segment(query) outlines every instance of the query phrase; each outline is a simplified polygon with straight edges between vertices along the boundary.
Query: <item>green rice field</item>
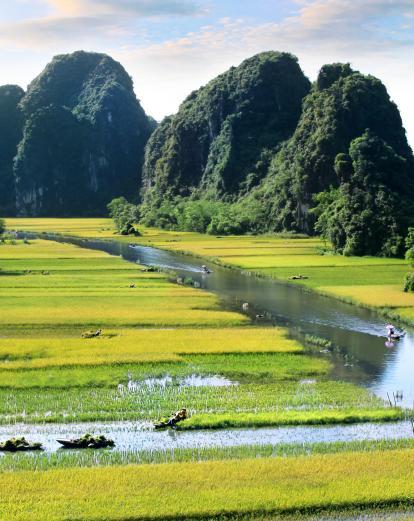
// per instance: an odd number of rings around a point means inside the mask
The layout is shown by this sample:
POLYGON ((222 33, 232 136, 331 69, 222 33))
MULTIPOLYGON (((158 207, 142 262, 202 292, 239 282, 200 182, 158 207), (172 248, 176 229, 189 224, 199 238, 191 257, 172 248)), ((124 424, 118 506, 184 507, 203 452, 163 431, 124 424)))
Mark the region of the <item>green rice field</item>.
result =
MULTIPOLYGON (((336 298, 362 306, 375 308, 407 323, 414 323, 414 295, 406 294, 402 291, 405 275, 413 270, 406 261, 399 259, 368 257, 345 257, 332 254, 327 245, 317 238, 310 238, 285 234, 273 236, 240 236, 218 237, 189 232, 179 232, 151 229, 140 227, 142 237, 134 238, 115 237, 119 240, 126 240, 170 250, 189 253, 223 265, 237 268, 255 275, 269 277, 292 284, 297 284, 336 298), (300 280, 290 280, 294 275, 301 275, 307 278, 300 280)), ((93 238, 115 238, 112 222, 108 219, 8 219, 10 228, 31 231, 53 231, 64 234, 93 238)))
MULTIPOLYGON (((154 422, 185 406, 191 417, 178 426, 183 430, 196 430, 293 425, 316 425, 392 421, 404 418, 406 413, 352 384, 330 379, 331 359, 302 345, 283 328, 256 325, 244 314, 223 310, 218 296, 172 282, 168 273, 143 271, 143 267, 100 252, 40 239, 10 240, 0 245, 0 424, 15 425, 15 434, 19 436, 19 424, 124 421, 154 422), (180 380, 194 376, 207 379, 212 376, 228 379, 230 385, 182 385, 180 380), (101 328, 102 332, 97 338, 83 338, 81 333, 101 328), (165 378, 169 385, 151 384, 145 381, 165 378)), ((23 454, 0 456, 0 486, 8 492, 0 504, 0 518, 14 521, 180 519, 191 518, 272 519, 359 508, 408 506, 414 497, 412 462, 414 458, 412 439, 395 442, 357 442, 353 443, 230 447, 127 452, 99 451, 23 454)), ((287 281, 291 275, 314 273, 302 282, 310 287, 346 299, 351 297, 338 288, 347 288, 345 271, 354 269, 353 291, 362 286, 395 292, 408 267, 401 261, 344 258, 317 253, 323 247, 317 239, 278 237, 243 237, 219 238, 144 229, 142 238, 118 238, 107 219, 8 219, 8 228, 134 241, 198 255, 220 263, 287 281)), ((401 297, 394 312, 412 309, 401 297)))

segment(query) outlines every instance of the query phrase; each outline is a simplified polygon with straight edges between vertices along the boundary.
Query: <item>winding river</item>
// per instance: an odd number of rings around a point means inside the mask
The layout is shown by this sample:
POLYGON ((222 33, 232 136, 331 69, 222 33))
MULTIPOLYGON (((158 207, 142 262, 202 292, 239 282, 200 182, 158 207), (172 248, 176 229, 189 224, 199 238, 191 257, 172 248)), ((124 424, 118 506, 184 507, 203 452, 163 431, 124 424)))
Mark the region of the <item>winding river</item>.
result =
POLYGON ((204 262, 192 256, 146 246, 134 245, 113 241, 82 239, 47 234, 41 236, 54 240, 68 242, 86 248, 101 250, 114 255, 121 256, 126 260, 173 271, 179 276, 192 278, 204 289, 217 294, 221 299, 225 309, 247 313, 258 323, 288 327, 291 335, 302 339, 308 334, 328 339, 337 347, 334 351, 320 356, 330 356, 334 364, 333 377, 362 385, 384 399, 397 397, 397 405, 412 408, 414 401, 414 329, 406 328, 406 336, 392 347, 386 347, 385 328, 385 319, 374 311, 341 302, 294 285, 284 284, 268 279, 249 276, 237 270, 211 265, 212 273, 205 275, 199 266, 204 262), (242 305, 249 302, 249 309, 243 312, 242 305), (265 315, 259 319, 256 315, 265 315))

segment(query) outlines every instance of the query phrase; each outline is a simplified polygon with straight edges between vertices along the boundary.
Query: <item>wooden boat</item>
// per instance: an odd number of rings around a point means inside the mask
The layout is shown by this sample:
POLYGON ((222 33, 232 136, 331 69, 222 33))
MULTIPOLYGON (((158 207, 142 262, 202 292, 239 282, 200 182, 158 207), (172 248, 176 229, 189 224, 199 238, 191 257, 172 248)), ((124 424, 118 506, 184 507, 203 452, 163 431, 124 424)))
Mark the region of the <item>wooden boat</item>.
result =
POLYGON ((19 437, 17 438, 12 438, 4 442, 0 443, 0 451, 9 452, 17 452, 39 450, 43 450, 42 443, 31 443, 27 441, 24 437, 19 437))
POLYGON ((170 427, 175 428, 176 424, 187 419, 187 410, 184 408, 174 413, 173 413, 169 419, 162 420, 156 423, 154 423, 154 428, 156 429, 160 429, 170 427))
POLYGON ((101 335, 102 331, 103 330, 99 329, 95 331, 88 331, 81 334, 82 338, 93 338, 97 337, 101 335))
POLYGON ((102 435, 94 436, 87 434, 81 438, 75 439, 57 439, 56 441, 61 444, 63 448, 72 449, 81 449, 92 448, 94 449, 111 447, 115 446, 115 442, 113 440, 109 439, 102 435))

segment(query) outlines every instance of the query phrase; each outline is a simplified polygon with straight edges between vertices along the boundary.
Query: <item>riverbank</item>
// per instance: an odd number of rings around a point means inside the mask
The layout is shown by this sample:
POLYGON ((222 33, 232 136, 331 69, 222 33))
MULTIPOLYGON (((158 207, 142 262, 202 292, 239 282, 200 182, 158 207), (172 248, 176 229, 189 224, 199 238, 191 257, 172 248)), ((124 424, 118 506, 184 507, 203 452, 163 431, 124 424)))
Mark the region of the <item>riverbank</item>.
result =
POLYGON ((218 237, 189 232, 172 232, 141 227, 142 237, 125 237, 114 235, 114 228, 110 219, 7 219, 9 228, 37 232, 53 232, 87 238, 100 239, 115 239, 119 241, 147 245, 171 251, 195 255, 207 262, 238 269, 253 276, 269 277, 278 281, 299 286, 356 305, 376 310, 383 315, 406 324, 414 325, 414 294, 404 293, 402 289, 405 277, 412 269, 405 260, 373 257, 346 257, 334 255, 326 249, 326 245, 318 238, 295 237, 287 234, 276 236, 240 236, 218 237), (292 279, 300 275, 304 278, 292 279))

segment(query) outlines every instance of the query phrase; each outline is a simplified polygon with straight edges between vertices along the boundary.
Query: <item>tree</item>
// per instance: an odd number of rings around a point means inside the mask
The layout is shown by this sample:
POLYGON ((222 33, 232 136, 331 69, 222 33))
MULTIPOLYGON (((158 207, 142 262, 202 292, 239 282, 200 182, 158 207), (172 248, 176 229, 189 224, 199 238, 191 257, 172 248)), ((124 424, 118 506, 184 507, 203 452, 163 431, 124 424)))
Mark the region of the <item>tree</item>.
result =
POLYGON ((143 174, 143 212, 154 215, 153 209, 158 209, 160 200, 173 199, 177 196, 190 197, 195 192, 200 199, 210 199, 227 200, 258 184, 266 174, 271 158, 282 142, 289 138, 294 131, 301 112, 302 99, 310 91, 310 83, 301 70, 296 58, 290 54, 270 51, 258 54, 244 61, 240 66, 231 68, 188 96, 181 105, 176 115, 165 118, 152 135, 147 144, 143 174))
POLYGON ((334 168, 341 183, 339 188, 322 192, 315 197, 316 205, 312 212, 317 218, 315 229, 326 239, 331 241, 335 250, 346 255, 374 255, 397 256, 403 253, 403 237, 406 232, 406 222, 413 218, 409 205, 405 205, 403 198, 410 198, 409 193, 404 193, 405 160, 381 139, 367 130, 364 135, 351 142, 348 155, 340 154, 336 157, 334 168))
POLYGON ((414 227, 410 227, 409 229, 408 227, 408 233, 405 241, 405 245, 407 249, 405 255, 406 260, 410 262, 413 267, 414 265, 414 227))
MULTIPOLYGON (((393 148, 394 153, 406 159, 413 173, 414 165, 412 152, 408 144, 398 109, 390 99, 385 87, 377 78, 351 70, 347 64, 334 64, 322 68, 320 75, 310 94, 305 97, 301 116, 295 131, 291 138, 283 144, 272 161, 267 175, 256 190, 262 205, 267 214, 262 230, 280 231, 289 230, 312 233, 314 224, 314 215, 309 212, 314 194, 328 190, 330 186, 338 188, 342 182, 334 168, 335 160, 340 153, 348 156, 351 142, 362 135, 367 128, 393 148)), ((393 172, 394 181, 402 186, 404 182, 404 172, 399 168, 393 172)), ((404 188, 413 190, 414 180, 412 176, 404 188)), ((407 201, 410 197, 402 194, 402 200, 407 201)))
POLYGON ((118 197, 120 198, 113 199, 107 206, 110 216, 113 220, 117 230, 122 235, 140 235, 140 234, 136 227, 136 223, 138 223, 140 215, 138 206, 130 203, 123 197, 118 197))
MULTIPOLYGON (((79 51, 74 53, 56 56, 29 86, 26 93, 19 104, 24 122, 23 136, 18 147, 17 157, 15 151, 9 161, 11 167, 15 156, 14 171, 16 198, 9 189, 8 197, 15 202, 18 215, 45 216, 79 216, 104 215, 108 202, 116 196, 136 197, 140 181, 145 145, 154 127, 154 120, 149 120, 134 93, 132 80, 121 64, 104 54, 79 51)), ((1 123, 1 94, 0 90, 0 174, 4 138, 1 123)), ((2 183, 0 178, 0 214, 2 207, 2 183)), ((9 116, 7 124, 9 129, 12 120, 9 116)))
POLYGON ((414 274, 412 273, 408 273, 406 276, 406 277, 403 290, 405 292, 414 292, 414 274))
POLYGON ((3 235, 6 229, 5 220, 0 218, 0 236, 3 235))

